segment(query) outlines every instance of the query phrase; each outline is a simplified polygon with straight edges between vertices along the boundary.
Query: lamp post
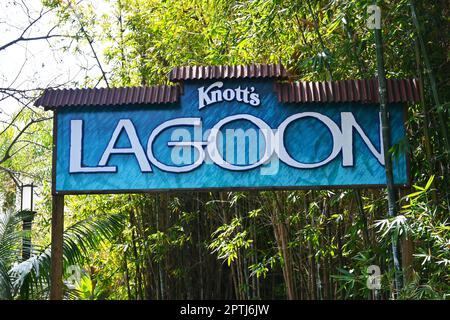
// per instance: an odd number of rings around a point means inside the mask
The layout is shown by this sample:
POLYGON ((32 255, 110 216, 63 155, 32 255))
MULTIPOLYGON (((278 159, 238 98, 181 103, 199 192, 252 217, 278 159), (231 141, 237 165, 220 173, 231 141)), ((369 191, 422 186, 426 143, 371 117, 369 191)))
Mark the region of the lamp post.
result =
POLYGON ((29 184, 22 184, 20 188, 21 192, 21 212, 23 224, 23 231, 24 233, 22 241, 22 257, 23 261, 27 260, 31 254, 31 232, 32 222, 35 214, 34 207, 34 187, 33 183, 29 184))

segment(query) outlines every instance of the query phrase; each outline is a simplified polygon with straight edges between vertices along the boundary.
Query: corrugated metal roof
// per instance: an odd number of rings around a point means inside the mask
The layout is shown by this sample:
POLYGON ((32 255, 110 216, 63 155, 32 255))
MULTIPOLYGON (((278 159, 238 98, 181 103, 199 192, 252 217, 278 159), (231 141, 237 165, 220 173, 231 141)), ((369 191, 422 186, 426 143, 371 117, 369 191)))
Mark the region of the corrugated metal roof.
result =
POLYGON ((45 110, 68 106, 83 106, 88 105, 92 106, 113 105, 140 104, 148 104, 171 103, 177 102, 180 95, 181 89, 179 86, 175 86, 159 85, 160 86, 140 87, 106 88, 84 89, 79 89, 45 90, 43 95, 35 102, 34 106, 43 106, 45 110))
POLYGON ((289 75, 281 64, 252 64, 250 65, 222 66, 188 66, 176 67, 170 72, 168 76, 171 81, 193 80, 210 79, 225 79, 248 78, 270 78, 287 79, 289 75))
MULTIPOLYGON (((46 90, 42 96, 35 102, 35 106, 42 106, 47 110, 67 106, 83 106, 88 105, 92 106, 113 105, 173 103, 178 101, 183 89, 181 85, 170 86, 164 85, 146 87, 133 87, 90 89, 78 89, 46 90)), ((275 82, 275 90, 279 101, 288 103, 321 102, 352 102, 379 103, 378 84, 377 78, 372 79, 350 80, 315 82, 300 81, 294 82, 275 82)), ((281 64, 253 64, 245 66, 195 66, 174 68, 169 75, 169 80, 174 81, 208 79, 264 78, 274 78, 274 80, 288 80, 288 74, 281 64)), ((389 103, 398 102, 418 102, 420 98, 419 82, 415 79, 387 79, 387 94, 389 103)))
MULTIPOLYGON (((275 89, 278 97, 278 101, 287 103, 312 102, 352 102, 375 103, 379 103, 378 82, 376 78, 373 79, 349 80, 334 81, 312 82, 301 81, 297 82, 275 83, 275 89)), ((420 97, 419 82, 415 79, 387 79, 387 91, 388 103, 401 102, 416 102, 420 101, 420 97)))

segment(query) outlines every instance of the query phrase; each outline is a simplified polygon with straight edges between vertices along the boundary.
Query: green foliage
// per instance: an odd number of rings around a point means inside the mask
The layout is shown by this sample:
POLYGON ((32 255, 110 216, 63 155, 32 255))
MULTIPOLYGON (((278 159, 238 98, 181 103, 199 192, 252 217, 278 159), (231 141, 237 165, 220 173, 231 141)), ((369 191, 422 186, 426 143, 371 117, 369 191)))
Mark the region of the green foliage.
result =
POLYGON ((279 252, 277 255, 269 257, 264 256, 262 262, 259 262, 255 264, 249 265, 249 269, 252 273, 251 272, 250 276, 262 277, 261 276, 265 279, 270 270, 273 270, 276 266, 281 264, 282 258, 279 252))
POLYGON ((69 297, 74 300, 104 300, 108 298, 112 293, 112 288, 108 287, 108 283, 107 279, 101 279, 101 281, 96 280, 92 280, 89 275, 82 275, 82 276, 76 287, 70 291, 69 297))
MULTIPOLYGON (((124 225, 124 215, 111 215, 101 219, 89 218, 76 223, 65 230, 64 235, 63 255, 66 268, 73 265, 83 265, 89 255, 92 251, 100 248, 100 246, 105 240, 112 239, 122 232, 124 225)), ((50 269, 51 251, 48 245, 27 260, 12 266, 8 273, 14 294, 18 293, 20 297, 25 297, 30 296, 39 297, 46 294, 49 278, 50 269)))
POLYGON ((248 249, 253 240, 247 239, 248 233, 246 230, 240 231, 242 224, 242 219, 237 218, 233 218, 230 224, 225 224, 221 226, 215 231, 212 234, 213 240, 209 246, 209 248, 218 253, 218 258, 223 259, 227 261, 228 267, 238 256, 238 254, 241 249, 248 249))
MULTIPOLYGON (((149 195, 107 195, 66 197, 64 257, 65 267, 75 264, 83 269, 83 277, 76 287, 66 292, 66 297, 76 299, 166 299, 215 298, 253 299, 270 298, 331 299, 373 299, 373 292, 366 287, 368 265, 378 265, 382 273, 382 287, 376 298, 389 299, 394 296, 391 239, 411 241, 414 260, 408 268, 411 273, 398 297, 402 299, 447 299, 450 291, 449 184, 449 164, 439 118, 447 119, 450 93, 446 86, 450 74, 444 34, 448 34, 447 7, 443 2, 422 2, 415 4, 431 68, 425 65, 424 52, 415 53, 417 35, 411 18, 409 1, 383 1, 382 7, 386 70, 388 78, 419 77, 423 79, 424 103, 408 105, 407 138, 389 149, 394 157, 404 151, 410 154, 413 189, 401 192, 400 215, 387 219, 386 196, 383 190, 290 191, 185 193, 149 195), (426 76, 435 74, 437 85, 432 85, 426 76), (434 90, 442 102, 435 105, 434 90)), ((94 8, 92 0, 73 1, 45 0, 44 4, 57 12, 58 27, 71 35, 71 42, 60 46, 77 58, 93 54, 89 44, 105 50, 96 52, 105 63, 106 75, 111 86, 151 85, 167 83, 167 74, 174 66, 262 63, 283 63, 295 79, 322 81, 374 77, 376 68, 373 33, 366 28, 368 1, 285 1, 115 0, 108 1, 109 10, 100 15, 94 8)), ((46 298, 48 294, 49 250, 51 215, 51 172, 52 122, 47 120, 34 123, 28 127, 19 142, 9 147, 14 138, 31 121, 50 116, 43 111, 26 107, 13 116, 15 125, 0 124, 0 161, 8 152, 11 156, 0 163, 0 298, 46 298), (28 261, 20 262, 21 241, 20 218, 14 215, 17 187, 12 177, 29 178, 39 184, 39 196, 32 234, 34 253, 28 261)), ((79 81, 78 86, 95 86, 100 76, 79 81)))
POLYGON ((18 225, 21 221, 19 214, 0 214, 0 299, 11 299, 13 295, 13 285, 9 275, 9 271, 11 267, 20 255, 20 244, 22 237, 22 233, 17 229, 18 225))

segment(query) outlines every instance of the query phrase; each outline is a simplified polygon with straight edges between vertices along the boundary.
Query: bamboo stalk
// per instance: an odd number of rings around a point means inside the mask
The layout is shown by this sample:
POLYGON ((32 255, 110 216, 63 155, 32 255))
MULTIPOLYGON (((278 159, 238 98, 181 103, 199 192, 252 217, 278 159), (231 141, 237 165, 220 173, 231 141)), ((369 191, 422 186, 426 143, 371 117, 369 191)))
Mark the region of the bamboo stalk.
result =
MULTIPOLYGON (((431 141, 431 136, 430 132, 429 127, 431 123, 430 114, 429 110, 424 98, 424 89, 422 73, 423 71, 422 65, 420 61, 420 47, 417 38, 415 42, 414 41, 415 47, 416 69, 420 87, 420 104, 424 118, 423 128, 425 149, 426 158, 429 166, 429 176, 434 175, 435 165, 435 160, 433 156, 433 151, 431 141)), ((437 194, 434 188, 431 191, 433 201, 436 206, 438 203, 437 194)), ((433 186, 435 183, 433 180, 433 186)))
MULTIPOLYGON (((313 19, 314 23, 314 28, 316 33, 323 52, 324 54, 327 50, 328 51, 325 45, 321 34, 319 28, 316 14, 313 12, 310 1, 308 0, 307 3, 309 11, 313 19)), ((332 81, 333 75, 332 77, 332 72, 330 64, 328 57, 326 57, 325 61, 325 65, 327 70, 329 74, 330 81, 332 81)))
POLYGON ((365 215, 363 201, 360 191, 356 189, 355 188, 354 193, 357 205, 358 213, 359 211, 360 218, 363 224, 363 235, 364 241, 366 246, 370 247, 370 243, 368 229, 367 219, 365 215))
POLYGON ((442 137, 445 143, 445 152, 447 156, 447 163, 450 163, 450 143, 448 133, 447 121, 445 120, 437 89, 436 80, 432 69, 424 41, 422 37, 420 24, 418 20, 413 0, 409 0, 409 4, 411 11, 412 20, 417 32, 417 37, 425 64, 425 72, 427 75, 431 86, 432 94, 436 106, 442 137))
MULTIPOLYGON (((378 78, 380 108, 381 116, 382 136, 385 166, 386 183, 388 194, 388 213, 389 217, 394 217, 397 215, 396 202, 396 196, 395 192, 391 154, 389 150, 390 148, 390 125, 388 115, 388 109, 386 83, 386 78, 384 64, 384 57, 382 35, 381 27, 374 29, 376 49, 377 68, 378 78)), ((399 259, 398 240, 392 232, 391 241, 392 252, 395 271, 395 288, 398 292, 402 287, 402 281, 400 261, 399 259)), ((376 5, 376 0, 374 2, 376 5)))

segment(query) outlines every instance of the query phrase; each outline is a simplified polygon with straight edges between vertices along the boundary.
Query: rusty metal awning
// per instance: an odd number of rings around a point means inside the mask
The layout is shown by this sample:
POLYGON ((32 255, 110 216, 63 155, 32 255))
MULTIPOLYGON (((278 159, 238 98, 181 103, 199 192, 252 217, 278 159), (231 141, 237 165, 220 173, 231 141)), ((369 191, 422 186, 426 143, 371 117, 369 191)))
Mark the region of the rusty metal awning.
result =
POLYGON ((249 78, 266 78, 287 79, 289 75, 282 64, 253 64, 249 65, 223 66, 189 66, 175 67, 168 75, 170 81, 196 80, 211 79, 226 79, 249 78))
POLYGON ((139 87, 105 88, 83 89, 73 89, 51 90, 46 90, 42 96, 35 102, 34 106, 42 106, 46 110, 69 106, 103 106, 108 105, 112 106, 116 105, 149 104, 172 103, 177 102, 179 98, 181 90, 180 86, 157 85, 159 86, 139 87))
MULTIPOLYGON (((332 81, 314 82, 300 81, 296 82, 276 83, 275 88, 279 102, 291 103, 320 102, 352 102, 375 103, 379 103, 378 83, 377 78, 372 79, 350 80, 332 81)), ((420 102, 420 97, 419 82, 415 79, 386 79, 388 103, 403 102, 420 102)))

